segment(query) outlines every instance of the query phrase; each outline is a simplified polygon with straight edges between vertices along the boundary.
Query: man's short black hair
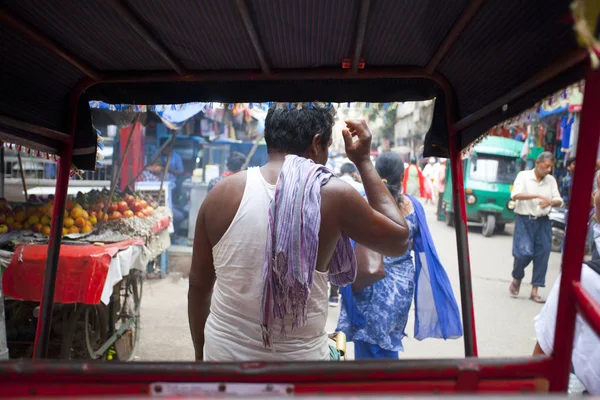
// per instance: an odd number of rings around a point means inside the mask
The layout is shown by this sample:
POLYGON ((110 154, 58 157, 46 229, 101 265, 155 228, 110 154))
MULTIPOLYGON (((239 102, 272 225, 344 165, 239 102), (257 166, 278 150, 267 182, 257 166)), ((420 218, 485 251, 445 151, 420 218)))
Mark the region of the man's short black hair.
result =
POLYGON ((357 170, 356 166, 352 163, 345 163, 341 166, 340 171, 340 175, 351 174, 357 173, 358 170, 357 170))
POLYGON ((246 157, 241 153, 237 152, 232 152, 234 153, 231 153, 227 161, 227 169, 230 171, 235 173, 240 171, 242 167, 246 161, 246 157))
POLYGON ((265 122, 265 139, 269 153, 278 152, 288 154, 303 155, 309 148, 316 133, 322 135, 322 145, 325 150, 332 135, 332 130, 335 120, 335 109, 321 103, 313 103, 309 109, 308 103, 303 103, 299 109, 295 104, 292 108, 275 106, 269 109, 265 122))
POLYGON ((571 164, 575 163, 575 158, 573 157, 567 160, 565 165, 567 168, 571 166, 571 164))

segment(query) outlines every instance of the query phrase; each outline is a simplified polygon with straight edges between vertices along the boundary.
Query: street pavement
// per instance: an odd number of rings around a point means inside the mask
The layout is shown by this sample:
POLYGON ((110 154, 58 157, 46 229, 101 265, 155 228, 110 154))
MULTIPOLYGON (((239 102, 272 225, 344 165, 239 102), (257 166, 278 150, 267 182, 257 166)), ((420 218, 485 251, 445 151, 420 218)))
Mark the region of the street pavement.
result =
MULTIPOLYGON (((509 295, 508 289, 511 279, 512 257, 512 226, 508 224, 506 233, 489 238, 482 237, 480 227, 469 226, 469 239, 477 340, 480 357, 523 356, 532 354, 535 343, 535 332, 533 326, 533 319, 543 306, 529 300, 530 285, 524 283, 531 281, 531 264, 527 269, 519 297, 514 298, 509 295)), ((194 357, 187 317, 187 291, 188 281, 175 274, 162 280, 150 280, 145 283, 142 305, 142 326, 140 344, 136 361, 191 361, 194 357)), ((432 358, 464 357, 463 339, 445 341, 437 339, 418 341, 413 338, 414 314, 412 310, 406 331, 408 336, 403 340, 404 352, 400 354, 400 359, 432 358)), ((432 206, 426 206, 429 225, 438 253, 451 281, 457 300, 460 305, 460 292, 455 234, 453 229, 436 220, 432 206)), ((552 252, 546 280, 548 287, 540 289, 540 295, 547 296, 560 271, 560 254, 552 252)), ((334 331, 339 313, 339 307, 329 307, 327 331, 334 331)), ((348 357, 353 358, 353 346, 348 343, 348 357)))

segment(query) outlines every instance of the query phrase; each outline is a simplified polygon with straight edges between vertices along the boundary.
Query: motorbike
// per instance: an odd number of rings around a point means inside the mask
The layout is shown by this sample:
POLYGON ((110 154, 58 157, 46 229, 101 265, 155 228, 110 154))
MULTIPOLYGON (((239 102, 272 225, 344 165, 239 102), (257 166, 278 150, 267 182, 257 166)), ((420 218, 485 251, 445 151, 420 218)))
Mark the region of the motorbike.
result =
POLYGON ((565 235, 566 222, 565 213, 566 209, 561 207, 559 208, 552 208, 548 216, 550 220, 552 228, 552 245, 551 250, 554 252, 561 252, 564 239, 565 235))

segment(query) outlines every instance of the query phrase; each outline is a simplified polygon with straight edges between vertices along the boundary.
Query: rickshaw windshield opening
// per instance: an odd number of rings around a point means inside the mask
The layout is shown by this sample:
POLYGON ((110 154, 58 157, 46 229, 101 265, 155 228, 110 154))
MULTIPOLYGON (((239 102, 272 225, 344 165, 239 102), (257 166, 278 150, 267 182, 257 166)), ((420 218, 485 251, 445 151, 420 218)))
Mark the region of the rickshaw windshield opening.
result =
POLYGON ((479 154, 475 160, 471 164, 469 171, 469 176, 472 180, 491 183, 497 183, 512 184, 514 181, 519 171, 517 159, 512 157, 495 156, 484 154, 479 154))

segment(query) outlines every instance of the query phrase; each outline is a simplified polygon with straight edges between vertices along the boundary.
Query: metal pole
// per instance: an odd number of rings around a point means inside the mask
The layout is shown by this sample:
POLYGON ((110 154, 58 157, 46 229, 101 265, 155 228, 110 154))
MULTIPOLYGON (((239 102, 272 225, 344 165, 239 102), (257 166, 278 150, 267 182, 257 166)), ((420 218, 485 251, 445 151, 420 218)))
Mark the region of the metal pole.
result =
MULTIPOLYGON (((161 202, 163 185, 168 173, 169 166, 172 154, 176 136, 178 131, 176 130, 173 135, 170 147, 169 154, 168 153, 166 164, 163 170, 163 173, 159 190, 158 199, 158 203, 160 206, 161 202)), ((166 204, 166 200, 165 198, 165 202, 166 204)))
POLYGON ((590 200, 595 169, 598 146, 600 139, 600 116, 597 112, 600 108, 600 69, 593 70, 589 67, 585 83, 585 90, 578 142, 576 151, 577 167, 574 174, 566 231, 570 234, 565 236, 562 272, 557 310, 556 325, 552 358, 552 366, 549 370, 550 392, 563 392, 567 390, 571 365, 572 351, 575 332, 576 308, 576 300, 573 285, 580 282, 582 265, 584 255, 589 213, 588 205, 590 200))
POLYGON ((123 153, 116 171, 113 171, 113 180, 111 183, 111 188, 109 196, 109 200, 104 204, 103 215, 102 219, 99 222, 101 225, 107 212, 109 203, 110 203, 115 192, 117 183, 119 179, 129 148, 132 142, 132 137, 141 114, 139 113, 134 117, 123 153))
POLYGON ((18 162, 20 167, 20 172, 25 199, 25 202, 27 202, 29 198, 28 193, 25 176, 21 153, 17 151, 18 162))
POLYGON ((464 192, 464 186, 462 162, 459 144, 460 136, 451 134, 449 142, 452 191, 457 247, 460 283, 462 317, 463 322, 465 357, 477 357, 478 353, 477 349, 476 332, 474 316, 470 262, 468 243, 468 234, 466 216, 466 206, 464 192))
POLYGON ((253 145, 242 167, 241 168, 242 171, 246 169, 249 164, 259 145, 259 142, 263 139, 264 135, 265 134, 258 136, 253 145))

